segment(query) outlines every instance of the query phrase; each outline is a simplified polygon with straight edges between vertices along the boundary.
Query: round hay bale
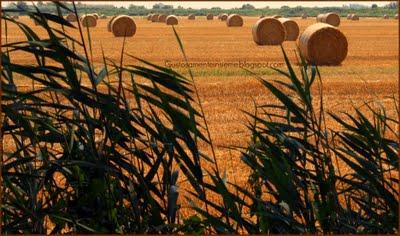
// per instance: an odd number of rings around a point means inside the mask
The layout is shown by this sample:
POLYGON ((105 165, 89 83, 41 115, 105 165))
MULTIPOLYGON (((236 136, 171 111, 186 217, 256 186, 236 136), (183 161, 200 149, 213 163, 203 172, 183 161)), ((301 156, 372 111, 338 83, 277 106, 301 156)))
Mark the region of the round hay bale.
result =
POLYGON ((178 23, 178 18, 174 15, 169 15, 166 19, 166 24, 169 25, 177 25, 178 23))
POLYGON ((151 18, 152 23, 153 22, 157 22, 158 20, 158 18, 159 14, 153 14, 151 18))
POLYGON ((386 14, 384 14, 383 18, 385 19, 389 19, 389 16, 386 14))
POLYGON ((162 22, 165 23, 167 17, 168 16, 164 14, 160 14, 158 17, 158 22, 162 22))
POLYGON ((398 19, 398 14, 395 14, 394 19, 398 19))
POLYGON ((107 16, 103 14, 100 16, 100 19, 107 19, 107 16))
POLYGON ((206 15, 206 19, 209 20, 213 20, 214 16, 214 15, 210 13, 206 15))
POLYGON ((97 13, 93 13, 90 15, 93 15, 96 19, 97 21, 99 19, 99 15, 97 13))
POLYGON ((355 15, 357 14, 352 14, 351 16, 351 20, 356 21, 360 20, 359 19, 359 16, 355 15))
POLYGON ((220 18, 221 21, 226 21, 228 17, 228 14, 222 14, 220 18))
POLYGON ((265 17, 263 18, 258 20, 252 29, 252 33, 254 42, 259 45, 279 45, 283 43, 286 37, 286 33, 285 28, 281 22, 277 19, 270 17, 265 17))
POLYGON ((337 14, 332 12, 328 12, 330 13, 320 14, 317 17, 317 22, 326 23, 331 25, 337 27, 340 25, 340 16, 337 14))
POLYGON ((265 17, 266 16, 263 15, 259 16, 259 19, 261 19, 265 17))
POLYGON ((236 14, 232 14, 227 17, 226 23, 228 27, 242 27, 243 25, 243 19, 240 15, 236 14))
POLYGON ((189 20, 195 20, 195 15, 193 14, 189 14, 188 17, 189 20))
POLYGON ((97 23, 97 21, 95 17, 96 16, 90 15, 84 15, 83 17, 82 15, 81 22, 83 27, 96 27, 97 23))
POLYGON ((112 21, 118 16, 112 16, 110 20, 108 22, 107 28, 108 32, 111 32, 112 31, 111 27, 112 21))
POLYGON ((346 58, 348 50, 348 43, 346 38, 344 34, 337 28, 325 23, 317 23, 306 28, 305 31, 301 34, 298 42, 300 51, 305 58, 310 64, 317 65, 339 65, 346 58))
POLYGON ((308 18, 308 14, 307 13, 303 13, 301 16, 302 19, 307 19, 308 18))
POLYGON ((348 20, 351 20, 352 16, 352 14, 348 14, 347 17, 348 20))
POLYGON ((151 21, 152 17, 153 14, 148 14, 147 16, 147 20, 150 21, 151 21))
POLYGON ((136 25, 134 21, 130 16, 125 15, 121 15, 116 17, 115 17, 111 23, 111 30, 115 37, 133 37, 136 32, 136 25))
POLYGON ((283 17, 280 15, 275 15, 271 16, 271 17, 276 19, 281 18, 283 17))
POLYGON ((65 19, 69 22, 76 22, 77 20, 77 16, 73 13, 69 13, 66 17, 65 19))
POLYGON ((283 25, 285 29, 286 33, 285 41, 296 41, 299 35, 299 27, 297 23, 293 20, 286 18, 278 18, 278 19, 283 25))

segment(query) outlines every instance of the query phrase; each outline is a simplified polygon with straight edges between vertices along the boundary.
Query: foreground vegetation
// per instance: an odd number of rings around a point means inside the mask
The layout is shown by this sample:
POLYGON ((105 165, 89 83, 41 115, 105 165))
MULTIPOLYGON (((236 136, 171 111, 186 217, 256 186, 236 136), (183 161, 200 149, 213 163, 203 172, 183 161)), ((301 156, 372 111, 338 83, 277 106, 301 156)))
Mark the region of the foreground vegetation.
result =
MULTIPOLYGON (((10 12, 4 9, 2 18, 9 24, 16 24, 26 36, 25 41, 2 45, 2 137, 9 145, 3 156, 2 175, 3 179, 2 210, 3 231, 10 233, 46 233, 46 221, 51 221, 51 233, 59 233, 66 229, 78 233, 96 232, 119 233, 314 233, 396 233, 398 228, 398 133, 394 129, 398 123, 397 117, 389 117, 379 104, 365 103, 365 110, 355 109, 347 114, 327 114, 324 110, 322 92, 314 96, 310 91, 312 86, 322 86, 318 68, 308 65, 299 54, 298 68, 293 68, 282 49, 287 67, 286 71, 275 71, 288 79, 284 82, 275 82, 255 76, 279 102, 275 104, 257 104, 256 114, 248 114, 250 120, 248 127, 252 134, 248 147, 234 147, 242 152, 242 161, 252 170, 246 187, 225 181, 225 175, 215 161, 214 155, 207 155, 198 147, 204 142, 212 149, 213 145, 192 76, 188 78, 172 70, 139 59, 137 65, 125 65, 124 58, 133 56, 121 49, 121 60, 113 61, 103 56, 103 65, 95 68, 90 60, 92 52, 89 41, 83 41, 84 35, 89 32, 78 27, 81 37, 76 39, 65 34, 63 28, 75 28, 59 15, 20 10, 37 20, 48 36, 41 38, 26 25, 7 16, 10 12), (10 54, 20 50, 35 56, 37 64, 29 65, 14 63, 10 54), (27 92, 14 84, 22 77, 31 81, 33 86, 27 92), (342 126, 334 130, 324 124, 326 116, 331 116, 342 126), (190 206, 191 216, 182 218, 181 209, 190 206), (344 162, 346 173, 336 167, 338 162, 344 162), (204 168, 204 162, 212 163, 213 168, 204 168), (188 183, 183 190, 178 179, 188 183), (90 86, 83 85, 82 80, 90 80, 90 86), (49 26, 49 22, 57 23, 57 27, 49 26), (55 60, 58 65, 48 65, 55 60)), ((59 3, 55 3, 60 12, 73 10, 59 3)), ((184 49, 177 34, 177 40, 183 53, 184 49)))

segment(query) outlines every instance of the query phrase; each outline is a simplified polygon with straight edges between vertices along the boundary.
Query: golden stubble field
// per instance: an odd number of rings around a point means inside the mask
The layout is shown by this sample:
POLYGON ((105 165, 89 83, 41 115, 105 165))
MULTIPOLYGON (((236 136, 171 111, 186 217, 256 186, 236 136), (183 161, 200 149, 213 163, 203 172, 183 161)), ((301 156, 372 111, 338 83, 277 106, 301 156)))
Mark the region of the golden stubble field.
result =
MULTIPOLYGON (((384 105, 391 116, 396 116, 396 110, 390 96, 397 95, 398 89, 398 21, 375 18, 362 18, 358 21, 350 21, 343 18, 339 29, 347 36, 349 47, 348 56, 340 67, 319 67, 322 75, 325 109, 334 112, 349 112, 353 106, 360 106, 365 101, 378 100, 384 105)), ((227 169, 228 178, 235 176, 236 181, 246 181, 248 173, 239 160, 239 153, 230 151, 222 146, 246 146, 249 139, 249 134, 245 126, 247 119, 241 110, 253 112, 253 99, 259 104, 274 102, 272 98, 254 77, 237 66, 199 66, 193 67, 196 82, 204 108, 213 140, 217 147, 216 152, 219 164, 222 168, 227 169)), ((251 29, 258 17, 244 17, 244 27, 228 28, 225 23, 218 20, 207 21, 204 17, 198 17, 193 22, 181 17, 176 28, 183 42, 189 62, 200 63, 244 62, 249 63, 284 63, 280 46, 258 46, 252 41, 251 29)), ((127 39, 125 49, 129 54, 164 65, 166 61, 175 62, 183 62, 183 58, 171 27, 161 23, 152 23, 141 17, 135 17, 137 31, 135 37, 127 39)), ((107 29, 108 19, 100 19, 96 28, 90 28, 93 51, 93 62, 102 63, 101 46, 107 56, 119 61, 123 38, 115 38, 107 29)), ((8 25, 8 43, 25 40, 21 32, 13 25, 8 25)), ((267 79, 282 79, 282 77, 265 67, 249 68, 267 79)), ((283 45, 292 60, 295 59, 296 42, 285 42, 283 45)), ((28 58, 21 54, 14 53, 10 55, 12 60, 28 64, 33 62, 33 58, 28 58)), ((300 32, 315 22, 315 18, 311 17, 306 20, 295 18, 300 27, 300 32)), ((39 34, 45 33, 27 17, 21 17, 20 21, 27 23, 39 34)), ((337 124, 328 119, 328 127, 337 128, 337 124)), ((187 75, 187 68, 181 67, 176 69, 187 75)), ((70 32, 72 37, 78 38, 78 30, 70 32)), ((125 64, 136 63, 126 58, 125 64)), ((2 30, 2 42, 5 42, 4 30, 2 30)), ((314 94, 318 91, 315 85, 314 94)), ((23 80, 16 83, 23 84, 23 80)))

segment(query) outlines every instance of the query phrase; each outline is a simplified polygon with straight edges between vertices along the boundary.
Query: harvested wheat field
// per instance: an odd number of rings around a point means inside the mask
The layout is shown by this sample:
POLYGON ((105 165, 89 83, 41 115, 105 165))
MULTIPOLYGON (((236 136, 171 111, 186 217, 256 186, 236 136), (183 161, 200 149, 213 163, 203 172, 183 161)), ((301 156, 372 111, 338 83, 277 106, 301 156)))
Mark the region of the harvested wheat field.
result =
MULTIPOLYGON (((268 65, 276 65, 283 68, 283 58, 280 46, 257 46, 252 39, 252 28, 259 17, 243 17, 243 27, 227 27, 225 22, 208 20, 204 17, 199 17, 194 21, 182 16, 178 18, 180 24, 175 27, 182 41, 194 74, 196 84, 201 98, 213 141, 216 146, 216 153, 220 167, 227 170, 228 178, 235 176, 237 182, 246 181, 247 173, 239 159, 239 154, 224 148, 231 146, 246 146, 249 140, 246 115, 242 111, 254 112, 253 99, 259 104, 271 103, 271 96, 253 76, 238 66, 242 65, 269 80, 283 80, 282 76, 267 68, 268 65)), ((362 21, 352 21, 342 20, 339 29, 347 37, 348 45, 347 57, 340 66, 330 67, 320 67, 322 78, 325 109, 333 112, 350 111, 353 106, 361 106, 364 101, 379 100, 393 116, 396 112, 390 97, 398 93, 398 22, 393 19, 371 18, 363 17, 362 21)), ((156 63, 169 66, 188 76, 187 70, 183 64, 183 58, 171 26, 164 24, 156 24, 141 17, 133 17, 137 27, 135 37, 126 39, 125 51, 137 57, 156 63)), ((99 18, 95 28, 89 28, 92 41, 94 63, 102 63, 101 47, 103 48, 106 56, 118 61, 124 37, 117 38, 107 30, 108 19, 99 18)), ((23 34, 13 24, 8 28, 7 42, 16 42, 24 40, 23 34)), ((301 34, 306 27, 315 23, 315 17, 304 19, 298 17, 292 18, 299 26, 301 34)), ((11 61, 28 64, 33 62, 33 58, 27 58, 21 53, 11 53, 11 61)), ((296 41, 282 43, 291 60, 295 60, 296 41)), ((37 26, 27 17, 20 17, 20 21, 29 25, 40 34, 44 35, 44 31, 37 26)), ((78 38, 78 30, 71 31, 71 37, 78 38)), ((333 126, 338 125, 328 117, 327 124, 333 126)), ((15 78, 16 83, 23 86, 24 82, 15 78)), ((133 63, 132 59, 126 58, 124 63, 133 63)), ((315 95, 318 91, 317 85, 313 89, 315 95)), ((6 42, 4 35, 2 35, 2 43, 6 42)))

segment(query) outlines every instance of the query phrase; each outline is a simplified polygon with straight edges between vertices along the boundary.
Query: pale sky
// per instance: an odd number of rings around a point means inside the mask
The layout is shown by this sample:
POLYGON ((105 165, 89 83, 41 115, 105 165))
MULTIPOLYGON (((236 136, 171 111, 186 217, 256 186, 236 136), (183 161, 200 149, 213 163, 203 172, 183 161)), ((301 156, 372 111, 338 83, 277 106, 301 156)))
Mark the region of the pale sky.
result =
MULTIPOLYGON (((256 2, 252 1, 124 1, 118 0, 120 1, 82 1, 82 3, 89 4, 108 4, 116 6, 122 6, 126 7, 131 4, 135 5, 144 6, 147 8, 152 8, 153 5, 157 3, 162 3, 168 5, 173 5, 176 9, 176 7, 181 6, 186 8, 190 7, 196 9, 203 8, 220 7, 224 9, 228 9, 237 7, 241 7, 243 4, 248 3, 258 8, 262 8, 268 6, 271 8, 279 8, 284 5, 292 7, 300 6, 307 7, 321 7, 336 6, 341 7, 342 5, 355 4, 360 4, 370 6, 375 3, 379 6, 383 6, 389 3, 391 1, 331 1, 327 2, 309 1, 281 1, 277 2, 269 1, 260 1, 256 2)), ((4 1, 5 5, 7 5, 8 1, 4 1)))

